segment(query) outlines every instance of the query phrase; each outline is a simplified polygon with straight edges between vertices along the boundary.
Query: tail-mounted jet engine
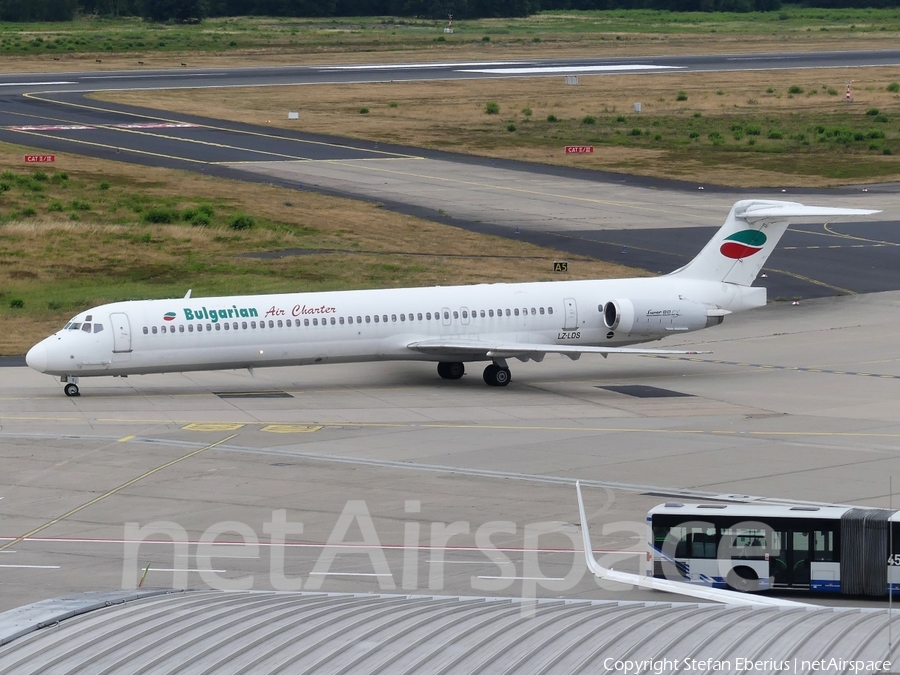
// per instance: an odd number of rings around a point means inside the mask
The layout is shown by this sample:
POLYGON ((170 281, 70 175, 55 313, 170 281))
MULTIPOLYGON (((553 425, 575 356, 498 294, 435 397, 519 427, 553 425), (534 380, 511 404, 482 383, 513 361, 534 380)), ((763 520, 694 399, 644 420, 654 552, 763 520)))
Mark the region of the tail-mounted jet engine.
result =
POLYGON ((660 337, 676 332, 684 332, 702 329, 722 323, 724 316, 730 312, 713 306, 686 300, 669 301, 616 299, 607 302, 600 307, 605 328, 623 335, 656 336, 660 337))

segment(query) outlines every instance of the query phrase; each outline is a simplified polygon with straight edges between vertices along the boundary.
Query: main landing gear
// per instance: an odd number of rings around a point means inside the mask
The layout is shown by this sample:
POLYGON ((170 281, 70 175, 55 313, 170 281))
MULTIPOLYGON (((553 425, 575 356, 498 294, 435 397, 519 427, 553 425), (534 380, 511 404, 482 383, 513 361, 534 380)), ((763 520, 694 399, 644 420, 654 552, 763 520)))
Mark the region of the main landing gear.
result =
POLYGON ((463 377, 465 373, 465 365, 461 362, 438 362, 437 371, 441 378, 451 380, 457 380, 463 377))
POLYGON ((76 397, 80 396, 79 388, 77 384, 77 377, 65 376, 61 379, 64 384, 64 394, 69 397, 76 397))
POLYGON ((483 373, 483 378, 486 384, 490 386, 503 387, 508 385, 511 379, 511 374, 509 368, 504 365, 500 365, 493 363, 486 367, 483 373))
MULTIPOLYGON (((483 373, 483 378, 486 384, 490 386, 501 387, 507 386, 511 379, 510 371, 504 360, 488 364, 483 373)), ((451 380, 459 380, 465 373, 465 365, 461 362, 440 362, 437 367, 437 371, 441 378, 451 380)))

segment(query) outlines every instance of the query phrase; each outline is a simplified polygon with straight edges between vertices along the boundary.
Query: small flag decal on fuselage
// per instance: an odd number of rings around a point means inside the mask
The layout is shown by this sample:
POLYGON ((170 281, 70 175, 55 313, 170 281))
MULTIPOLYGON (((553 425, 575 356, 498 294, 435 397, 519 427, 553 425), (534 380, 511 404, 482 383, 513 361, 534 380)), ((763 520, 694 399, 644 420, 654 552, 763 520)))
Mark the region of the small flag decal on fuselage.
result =
POLYGON ((177 317, 176 313, 172 312, 167 312, 169 313, 164 314, 163 319, 166 321, 172 321, 177 317))
POLYGON ((753 255, 762 249, 767 240, 766 235, 760 231, 748 229, 737 232, 727 237, 719 249, 722 255, 734 260, 745 258, 753 255))

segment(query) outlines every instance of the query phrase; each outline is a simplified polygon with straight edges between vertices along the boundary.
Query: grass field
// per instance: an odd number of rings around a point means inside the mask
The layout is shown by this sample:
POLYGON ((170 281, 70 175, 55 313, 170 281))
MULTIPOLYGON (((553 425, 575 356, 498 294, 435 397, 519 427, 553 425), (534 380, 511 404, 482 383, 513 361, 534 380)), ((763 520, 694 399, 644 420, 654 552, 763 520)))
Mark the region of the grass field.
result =
POLYGON ((102 99, 258 124, 271 124, 288 128, 483 155, 736 186, 819 186, 900 179, 900 66, 860 69, 643 75, 581 76, 579 86, 566 86, 563 77, 260 88, 233 89, 109 92, 97 96, 102 99), (594 154, 565 155, 565 145, 594 145, 594 154), (846 81, 854 77, 853 103, 844 103, 846 81), (287 121, 288 110, 300 111, 300 120, 287 121), (641 101, 643 113, 635 114, 633 103, 641 101))
MULTIPOLYGON (((186 173, 76 157, 58 156, 57 169, 29 171, 20 165, 23 148, 0 144, 0 325, 0 354, 21 353, 81 309, 108 301, 181 296, 191 287, 195 297, 210 295, 552 279, 553 252, 516 241, 485 236, 382 210, 378 205, 186 173), (276 259, 247 258, 243 254, 287 248, 310 249, 321 253, 276 259), (253 217, 253 227, 234 230, 235 219, 243 214, 253 217)), ((645 273, 566 255, 571 261, 569 278, 599 278, 645 273)))
POLYGON ((900 35, 900 9, 806 9, 789 7, 780 12, 739 14, 662 12, 650 10, 545 12, 527 18, 456 21, 453 34, 444 34, 445 21, 390 17, 315 19, 248 17, 209 19, 198 25, 154 24, 135 18, 82 18, 70 23, 0 24, 0 51, 6 72, 22 71, 136 67, 141 60, 145 67, 233 65, 260 63, 310 63, 383 60, 540 58, 553 56, 733 52, 771 50, 892 48, 900 35))

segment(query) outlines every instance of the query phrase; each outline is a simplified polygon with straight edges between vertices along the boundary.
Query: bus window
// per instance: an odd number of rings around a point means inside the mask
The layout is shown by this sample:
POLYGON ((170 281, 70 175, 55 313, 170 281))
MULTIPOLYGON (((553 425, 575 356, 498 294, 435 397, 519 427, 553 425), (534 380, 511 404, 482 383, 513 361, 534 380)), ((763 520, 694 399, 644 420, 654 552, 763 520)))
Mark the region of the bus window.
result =
POLYGON ((767 537, 767 531, 761 526, 759 527, 737 527, 720 529, 722 558, 726 558, 746 560, 765 560, 766 553, 772 551, 766 546, 771 537, 767 537))
POLYGON ((816 530, 814 533, 813 561, 828 562, 835 561, 834 532, 829 530, 816 530))

